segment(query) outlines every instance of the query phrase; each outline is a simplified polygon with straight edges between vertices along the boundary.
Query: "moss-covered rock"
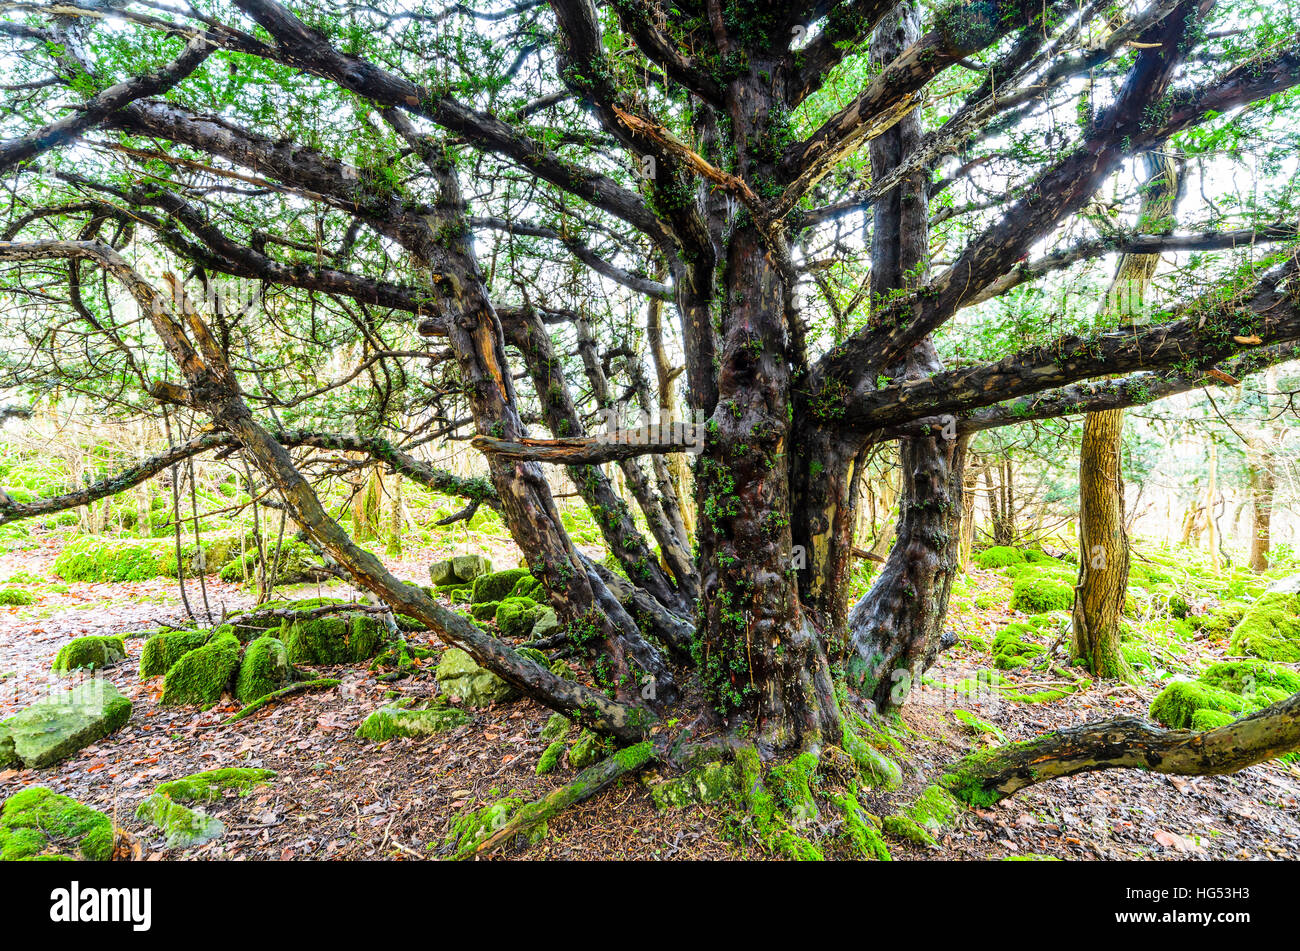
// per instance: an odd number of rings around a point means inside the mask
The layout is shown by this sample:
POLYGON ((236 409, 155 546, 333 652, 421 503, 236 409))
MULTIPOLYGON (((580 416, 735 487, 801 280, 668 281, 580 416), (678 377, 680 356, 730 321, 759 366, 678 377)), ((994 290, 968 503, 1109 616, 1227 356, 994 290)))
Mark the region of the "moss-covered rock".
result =
POLYGON ((279 635, 287 650, 289 663, 325 666, 353 663, 374 657, 383 647, 387 633, 383 623, 374 615, 360 612, 293 621, 285 620, 279 635))
POLYGON ((1300 662, 1300 594, 1283 591, 1267 591, 1251 605, 1233 631, 1229 646, 1234 654, 1254 656, 1281 662, 1300 662))
POLYGON ((730 797, 738 793, 741 773, 735 762, 711 762, 697 767, 678 777, 650 784, 649 790, 656 805, 661 810, 677 808, 693 804, 704 804, 730 797))
POLYGON ((60 855, 76 850, 85 860, 106 862, 112 854, 114 839, 112 823, 108 816, 75 800, 42 787, 28 787, 9 797, 0 809, 0 861, 15 861, 51 857, 51 850, 59 850, 53 854, 60 855))
POLYGON ((575 769, 583 769, 595 763, 604 757, 610 748, 606 740, 590 730, 583 730, 576 741, 569 747, 568 756, 570 766, 575 769))
POLYGON ((471 583, 481 576, 489 574, 493 571, 493 565, 490 559, 484 556, 475 554, 456 555, 452 559, 453 567, 457 580, 467 584, 471 583))
POLYGON ((52 665, 53 672, 67 674, 77 670, 102 669, 125 659, 126 655, 124 640, 119 636, 83 636, 73 640, 61 648, 52 665))
POLYGON ((1164 688, 1151 704, 1149 716, 1170 728, 1185 729, 1191 726, 1193 716, 1196 711, 1206 709, 1233 714, 1239 714, 1247 711, 1249 705, 1245 699, 1239 695, 1195 681, 1175 681, 1164 688))
POLYGON ((52 765, 120 729, 130 717, 133 704, 109 681, 92 678, 53 698, 36 704, 0 722, 0 769, 19 766, 40 768, 52 765))
POLYGON ((573 725, 570 719, 557 712, 552 714, 540 732, 542 738, 553 741, 561 739, 567 735, 573 725))
POLYGON ((165 794, 156 792, 138 805, 136 812, 137 818, 151 823, 164 834, 167 846, 174 849, 186 849, 214 840, 224 834, 225 828, 221 821, 203 812, 174 801, 165 794))
POLYGON ((163 693, 159 701, 163 705, 195 705, 206 708, 216 704, 231 685, 240 665, 240 643, 233 633, 222 632, 216 634, 203 646, 184 654, 168 671, 165 677, 163 693))
POLYGON ((1073 587, 1068 582, 1037 574, 1025 573, 1014 582, 1011 609, 1030 614, 1037 614, 1060 610, 1067 610, 1072 607, 1074 598, 1073 587))
POLYGON ((1006 736, 1003 730, 995 725, 978 717, 968 711, 958 709, 952 711, 953 718, 959 722, 966 732, 976 736, 993 735, 999 742, 1006 743, 1006 736))
POLYGON ((424 709, 407 709, 389 705, 374 711, 364 720, 356 732, 357 737, 380 742, 396 737, 413 737, 433 735, 470 723, 473 718, 463 711, 453 707, 437 706, 424 709))
POLYGON ((527 568, 516 568, 493 573, 483 574, 475 578, 473 583, 472 602, 476 604, 502 600, 510 594, 515 586, 523 579, 533 577, 527 568))
POLYGON ((343 599, 331 597, 314 597, 302 599, 279 599, 266 602, 254 608, 245 616, 238 619, 238 623, 232 625, 235 635, 244 643, 255 639, 268 631, 278 631, 283 625, 286 619, 272 612, 284 611, 305 612, 347 603, 343 599))
POLYGON ((484 602, 471 604, 470 609, 470 614, 474 619, 482 621, 494 620, 497 608, 499 607, 501 602, 497 601, 488 601, 484 602))
POLYGON ((1030 639, 1035 629, 1027 624, 1015 622, 1007 625, 995 636, 992 647, 994 666, 999 669, 1010 669, 1031 664, 1047 652, 1043 646, 1030 639))
POLYGON ((1000 568, 1015 564, 1024 563, 1026 559, 1024 553, 1018 549, 1008 546, 993 546, 973 554, 972 559, 978 567, 986 569, 1000 568))
POLYGON ((159 633, 149 637, 143 646, 139 668, 139 676, 143 679, 164 675, 183 655, 206 644, 213 632, 204 628, 203 630, 179 630, 159 633))
POLYGON ((547 599, 544 585, 530 574, 526 577, 521 578, 511 590, 508 597, 515 598, 527 598, 539 603, 545 603, 547 599))
POLYGON ((522 638, 530 633, 536 621, 540 619, 545 608, 529 598, 511 596, 501 601, 497 607, 494 617, 499 631, 508 637, 515 638, 522 638))
POLYGON ((0 606, 24 606, 33 604, 39 599, 36 594, 24 588, 13 586, 8 586, 0 589, 0 606))
POLYGON ((1195 710, 1192 715, 1189 728, 1198 732, 1203 732, 1231 724, 1238 718, 1230 713, 1206 708, 1195 710))
POLYGON ((233 791, 244 797, 259 786, 268 784, 277 774, 273 770, 244 767, 226 767, 196 773, 160 784, 156 787, 155 792, 166 796, 176 802, 214 802, 222 799, 227 791, 233 791))
POLYGON ((436 676, 440 689, 448 695, 460 698, 462 702, 473 707, 484 707, 496 702, 503 702, 518 697, 518 692, 498 676, 481 667, 463 650, 453 648, 446 651, 440 659, 436 669, 436 676))
POLYGON ((1300 673, 1281 665, 1260 659, 1248 659, 1240 661, 1219 662, 1210 667, 1197 679, 1211 686, 1238 694, 1262 706, 1266 706, 1300 692, 1300 673))
POLYGON ((241 703, 248 704, 287 685, 292 678, 292 668, 285 645, 274 635, 268 633, 250 643, 244 652, 236 682, 236 696, 241 703))
MULTIPOLYGON (((285 543, 278 549, 268 549, 266 560, 266 571, 275 566, 273 585, 288 585, 320 580, 329 576, 316 552, 307 544, 294 541, 285 543)), ((224 565, 217 574, 220 580, 232 583, 251 582, 256 581, 258 564, 262 561, 260 552, 254 549, 224 565)))

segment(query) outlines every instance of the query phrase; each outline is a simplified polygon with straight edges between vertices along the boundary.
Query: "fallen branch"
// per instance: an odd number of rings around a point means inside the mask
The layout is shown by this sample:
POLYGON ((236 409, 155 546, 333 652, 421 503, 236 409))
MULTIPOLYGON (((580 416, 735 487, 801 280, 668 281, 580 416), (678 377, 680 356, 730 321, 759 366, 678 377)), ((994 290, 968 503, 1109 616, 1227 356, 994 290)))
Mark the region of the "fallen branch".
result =
POLYGON ((1252 715, 1216 729, 1199 733, 1180 730, 1163 730, 1137 718, 1123 718, 1077 726, 991 750, 975 751, 952 765, 939 783, 968 805, 989 806, 1030 785, 1060 777, 1110 768, 1130 768, 1175 775, 1218 775, 1234 772, 1300 749, 1300 693, 1252 715))
POLYGON ((620 777, 636 771, 660 757, 667 747, 667 737, 659 736, 626 748, 580 772, 571 783, 553 791, 542 799, 522 806, 501 827, 458 858, 466 859, 485 854, 518 835, 527 833, 565 809, 598 793, 620 777))
POLYGON ((272 692, 260 698, 222 722, 220 726, 228 726, 249 716, 260 709, 283 698, 301 693, 319 689, 328 689, 337 686, 342 682, 338 679, 327 678, 296 683, 272 692))

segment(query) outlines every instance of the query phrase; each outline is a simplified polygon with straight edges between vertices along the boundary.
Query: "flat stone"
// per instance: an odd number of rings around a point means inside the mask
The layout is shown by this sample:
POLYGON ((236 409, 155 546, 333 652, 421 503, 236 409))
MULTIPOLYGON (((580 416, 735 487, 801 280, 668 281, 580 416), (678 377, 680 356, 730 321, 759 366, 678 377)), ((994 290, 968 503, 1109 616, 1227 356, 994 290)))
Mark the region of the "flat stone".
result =
POLYGON ((132 704, 111 682, 92 678, 66 692, 36 704, 0 722, 0 768, 14 767, 41 768, 55 764, 121 728, 131 716, 132 704))
POLYGON ((379 742, 395 737, 410 737, 431 735, 449 730, 472 721, 472 717, 461 710, 451 707, 440 707, 412 710, 389 706, 373 711, 362 723, 356 733, 357 737, 379 742))

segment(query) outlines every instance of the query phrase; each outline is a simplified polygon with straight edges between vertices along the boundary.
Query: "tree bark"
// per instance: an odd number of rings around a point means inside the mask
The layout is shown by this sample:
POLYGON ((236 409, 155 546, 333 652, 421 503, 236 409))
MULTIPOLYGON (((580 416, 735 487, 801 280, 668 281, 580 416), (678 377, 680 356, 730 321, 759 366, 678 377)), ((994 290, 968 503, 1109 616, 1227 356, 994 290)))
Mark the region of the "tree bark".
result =
MULTIPOLYGON (((1130 559, 1125 516, 1125 493, 1122 470, 1123 409, 1109 409, 1085 415, 1079 465, 1080 499, 1079 539, 1080 547, 1079 573, 1073 608, 1072 652, 1095 676, 1129 680, 1134 676, 1120 649, 1120 625, 1129 572, 1130 559)), ((1126 254, 1121 257, 1099 318, 1109 323, 1135 316, 1134 305, 1143 305, 1160 259, 1158 254, 1126 254)), ((1170 231, 1178 190, 1178 169, 1170 157, 1152 152, 1145 156, 1147 173, 1139 213, 1139 231, 1170 231)))

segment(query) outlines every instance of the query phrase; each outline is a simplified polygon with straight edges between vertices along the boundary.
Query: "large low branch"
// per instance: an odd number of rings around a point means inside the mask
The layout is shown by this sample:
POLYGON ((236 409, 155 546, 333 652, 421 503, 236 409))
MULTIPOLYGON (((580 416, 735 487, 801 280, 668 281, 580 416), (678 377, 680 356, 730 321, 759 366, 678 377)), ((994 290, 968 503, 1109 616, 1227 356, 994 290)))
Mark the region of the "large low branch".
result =
POLYGON ((178 58, 159 70, 122 81, 93 96, 68 117, 56 121, 26 135, 0 141, 0 172, 75 139, 133 101, 156 95, 169 89, 189 75, 213 52, 214 47, 199 36, 191 40, 178 58))
POLYGON ((507 458, 566 465, 596 464, 654 454, 667 454, 697 450, 700 445, 700 437, 692 424, 687 423, 666 432, 655 426, 587 437, 552 439, 532 439, 506 440, 478 434, 471 441, 471 445, 485 453, 507 458))
POLYGON ((1300 693, 1247 717, 1208 732, 1165 731, 1137 718, 1123 718, 1072 727, 990 751, 978 751, 954 763, 939 782, 960 800, 974 806, 989 806, 1035 783, 1080 773, 1113 768, 1129 768, 1165 774, 1199 776, 1231 773, 1300 749, 1300 693))
POLYGON ((876 431, 931 416, 954 414, 1101 375, 1182 366, 1186 375, 1202 371, 1231 356, 1256 347, 1300 341, 1300 297, 1296 292, 1297 261, 1292 261, 1267 276, 1247 299, 1197 301, 1181 320, 1130 330, 1113 331, 1092 336, 1068 335, 1044 346, 1031 347, 1000 360, 854 394, 844 405, 839 425, 862 431, 876 431))

